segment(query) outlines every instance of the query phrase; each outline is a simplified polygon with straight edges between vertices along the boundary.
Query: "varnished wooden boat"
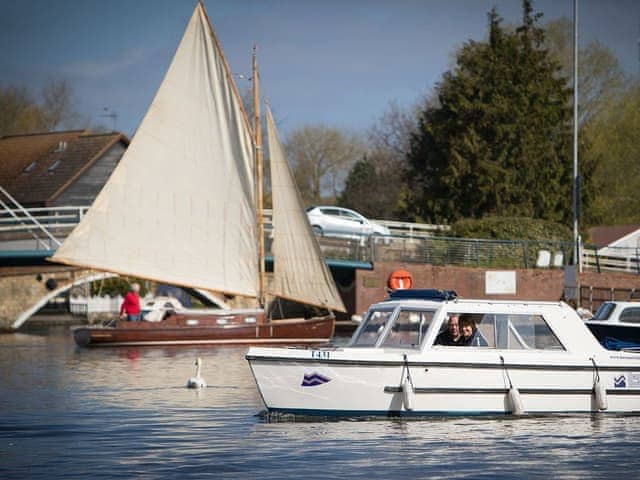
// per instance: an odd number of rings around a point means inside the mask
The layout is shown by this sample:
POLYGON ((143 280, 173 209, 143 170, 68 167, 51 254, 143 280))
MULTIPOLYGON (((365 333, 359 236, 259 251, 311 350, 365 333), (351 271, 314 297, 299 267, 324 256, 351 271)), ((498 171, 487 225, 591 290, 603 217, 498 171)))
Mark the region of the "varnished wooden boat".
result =
POLYGON ((199 314, 176 313, 159 322, 131 322, 118 320, 109 325, 74 327, 73 333, 76 343, 83 347, 176 345, 203 344, 287 344, 296 345, 328 342, 334 334, 335 318, 331 315, 306 319, 301 318, 276 320, 267 320, 262 310, 252 312, 244 311, 238 313, 230 312, 199 314))
MULTIPOLYGON (((262 136, 256 50, 253 55, 254 127, 250 124, 241 97, 202 2, 197 4, 165 77, 133 140, 90 209, 52 257, 56 263, 115 273, 166 284, 256 299, 255 305, 268 306, 267 298, 280 298, 332 312, 347 311, 309 223, 271 113, 267 108, 266 120, 270 162, 273 232, 273 276, 267 282, 264 238, 262 136)), ((332 338, 335 318, 266 320, 263 312, 249 314, 227 309, 210 314, 179 311, 160 322, 127 323, 118 321, 113 326, 83 327, 74 330, 75 340, 82 345, 133 345, 227 343, 322 343, 332 338)))

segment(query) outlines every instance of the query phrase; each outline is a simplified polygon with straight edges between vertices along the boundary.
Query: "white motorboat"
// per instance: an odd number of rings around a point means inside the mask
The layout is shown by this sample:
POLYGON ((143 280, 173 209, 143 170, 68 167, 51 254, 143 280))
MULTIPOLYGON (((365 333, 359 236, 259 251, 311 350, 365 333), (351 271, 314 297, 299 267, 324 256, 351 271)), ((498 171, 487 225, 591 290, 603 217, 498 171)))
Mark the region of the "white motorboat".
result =
POLYGON ((640 302, 636 301, 608 301, 603 303, 598 309, 594 316, 584 322, 587 326, 604 347, 610 350, 633 349, 640 351, 640 302))
POLYGON ((246 356, 267 411, 308 415, 455 415, 584 412, 640 412, 640 354, 622 351, 612 352, 603 348, 571 307, 561 302, 472 300, 456 298, 455 293, 436 290, 398 290, 388 300, 372 305, 347 346, 320 348, 250 348, 246 356), (461 324, 471 321, 477 326, 470 346, 434 345, 437 336, 445 329, 449 316, 457 315, 461 324))

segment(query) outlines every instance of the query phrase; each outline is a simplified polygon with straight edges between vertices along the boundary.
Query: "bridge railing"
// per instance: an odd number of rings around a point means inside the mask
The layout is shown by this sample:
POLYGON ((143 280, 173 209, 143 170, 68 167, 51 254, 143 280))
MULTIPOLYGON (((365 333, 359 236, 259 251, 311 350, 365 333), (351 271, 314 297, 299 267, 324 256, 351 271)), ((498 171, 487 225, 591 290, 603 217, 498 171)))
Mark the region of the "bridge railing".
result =
MULTIPOLYGON (((388 238, 376 235, 346 237, 326 232, 318 239, 325 256, 333 259, 363 262, 389 261, 501 268, 561 268, 569 262, 573 254, 572 242, 521 240, 471 239, 440 236, 447 226, 417 224, 405 222, 375 221, 389 227, 393 233, 388 238)), ((60 240, 64 239, 79 222, 88 209, 87 205, 43 208, 30 208, 25 211, 4 209, 0 211, 0 250, 37 250, 58 248, 39 231, 43 225, 60 240)), ((640 248, 608 248, 605 255, 599 254, 595 247, 586 245, 582 250, 582 268, 587 270, 631 272, 640 274, 640 248)), ((265 210, 265 225, 266 249, 269 254, 273 235, 272 210, 265 210)))
POLYGON ((4 250, 21 249, 35 249, 35 250, 56 248, 57 244, 52 240, 51 235, 60 240, 64 239, 80 221, 87 210, 88 206, 65 206, 61 207, 46 207, 22 209, 0 209, 0 249, 4 250), (43 234, 43 227, 52 235, 43 234))

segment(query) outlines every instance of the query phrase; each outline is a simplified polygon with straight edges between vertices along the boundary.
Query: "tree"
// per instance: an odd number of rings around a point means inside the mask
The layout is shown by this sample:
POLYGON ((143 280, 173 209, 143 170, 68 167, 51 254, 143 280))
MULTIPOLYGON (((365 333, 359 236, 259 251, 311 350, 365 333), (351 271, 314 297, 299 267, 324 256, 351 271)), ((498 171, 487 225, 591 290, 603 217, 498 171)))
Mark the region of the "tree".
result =
POLYGON ((23 87, 9 85, 4 87, 0 84, 0 135, 19 134, 51 131, 60 126, 70 127, 73 123, 78 121, 78 116, 73 108, 73 96, 71 88, 65 80, 49 80, 44 86, 41 93, 42 100, 39 104, 27 89, 23 87))
POLYGON ((389 209, 389 203, 395 201, 397 194, 394 190, 385 180, 385 176, 379 173, 370 157, 365 155, 362 159, 357 162, 350 171, 345 182, 345 187, 339 198, 338 205, 356 210, 367 217, 374 218, 383 218, 388 217, 387 212, 393 209, 393 205, 389 209))
POLYGON ((463 217, 480 218, 486 215, 519 216, 569 222, 571 218, 571 93, 557 63, 544 47, 544 30, 537 25, 541 14, 534 14, 529 0, 523 0, 523 23, 512 31, 503 28, 495 7, 489 14, 489 33, 487 42, 469 41, 458 51, 454 70, 446 73, 437 88, 438 103, 428 102, 420 116, 418 130, 412 137, 407 178, 412 196, 408 200, 408 210, 415 217, 439 223, 451 222, 463 217))
POLYGON ((48 130, 53 130, 61 126, 71 126, 78 120, 79 116, 74 110, 73 105, 73 92, 69 83, 64 80, 50 80, 42 87, 42 102, 41 107, 43 111, 45 127, 48 130))
POLYGON ((390 102, 387 109, 377 120, 368 132, 369 148, 373 151, 381 151, 388 152, 388 155, 395 167, 404 168, 406 165, 406 157, 410 149, 411 141, 411 136, 417 126, 417 117, 419 113, 419 103, 406 109, 402 109, 396 102, 390 102))
MULTIPOLYGON (((580 48, 578 57, 579 89, 579 107, 580 123, 583 124, 593 118, 607 103, 623 94, 628 82, 618 60, 610 49, 596 41, 592 41, 584 47, 580 48)), ((571 87, 573 87, 573 22, 565 17, 549 22, 546 27, 545 44, 549 51, 551 56, 559 62, 561 68, 560 72, 562 76, 567 78, 571 87)))
POLYGON ((365 152, 361 141, 355 136, 347 134, 337 129, 319 125, 309 125, 294 131, 290 134, 285 146, 288 156, 291 161, 297 183, 304 202, 309 205, 323 203, 333 203, 342 189, 346 175, 352 164, 365 152))
POLYGON ((640 223, 640 211, 637 207, 640 203, 640 145, 637 140, 640 136, 640 83, 636 82, 629 87, 619 99, 611 100, 585 128, 585 133, 589 140, 589 148, 587 153, 581 157, 581 169, 585 160, 594 165, 595 171, 592 184, 587 192, 593 196, 592 208, 584 212, 586 223, 591 224, 605 223, 611 225, 640 223))
POLYGON ((340 206, 354 209, 369 217, 383 219, 402 218, 402 200, 406 190, 407 153, 409 149, 411 136, 416 124, 416 115, 412 114, 417 107, 403 109, 392 101, 386 110, 376 121, 367 133, 368 140, 367 153, 350 170, 345 183, 345 187, 337 201, 340 206))

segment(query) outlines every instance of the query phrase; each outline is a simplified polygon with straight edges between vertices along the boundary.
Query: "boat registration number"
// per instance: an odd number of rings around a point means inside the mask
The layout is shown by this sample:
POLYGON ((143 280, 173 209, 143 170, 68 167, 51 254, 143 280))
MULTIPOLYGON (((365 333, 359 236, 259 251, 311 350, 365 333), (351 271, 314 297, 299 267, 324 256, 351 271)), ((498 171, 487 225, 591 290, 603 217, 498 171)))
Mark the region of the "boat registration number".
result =
POLYGON ((315 350, 311 350, 312 358, 319 359, 329 359, 330 357, 330 353, 329 351, 315 350))

